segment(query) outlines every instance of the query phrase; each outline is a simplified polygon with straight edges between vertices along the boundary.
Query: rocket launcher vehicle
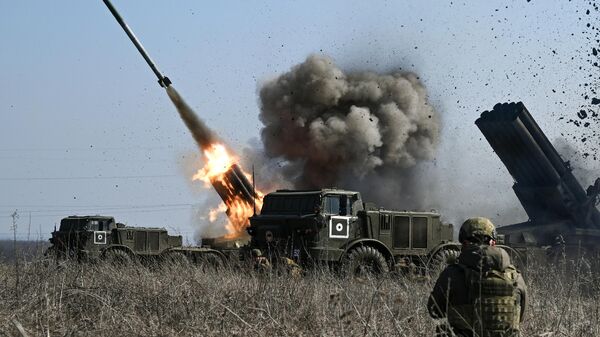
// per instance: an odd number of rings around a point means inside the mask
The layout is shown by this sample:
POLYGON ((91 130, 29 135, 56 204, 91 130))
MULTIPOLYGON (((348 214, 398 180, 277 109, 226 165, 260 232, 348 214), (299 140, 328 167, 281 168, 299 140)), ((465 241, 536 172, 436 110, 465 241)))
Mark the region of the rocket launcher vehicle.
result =
POLYGON ((514 103, 497 104, 491 111, 485 111, 475 123, 514 179, 513 189, 529 218, 526 222, 497 228, 499 233, 505 235, 505 243, 512 246, 553 246, 559 239, 572 247, 578 246, 591 248, 598 252, 600 245, 600 213, 596 207, 599 201, 600 187, 600 179, 586 191, 572 173, 569 162, 564 161, 540 128, 524 105, 520 102, 514 103))

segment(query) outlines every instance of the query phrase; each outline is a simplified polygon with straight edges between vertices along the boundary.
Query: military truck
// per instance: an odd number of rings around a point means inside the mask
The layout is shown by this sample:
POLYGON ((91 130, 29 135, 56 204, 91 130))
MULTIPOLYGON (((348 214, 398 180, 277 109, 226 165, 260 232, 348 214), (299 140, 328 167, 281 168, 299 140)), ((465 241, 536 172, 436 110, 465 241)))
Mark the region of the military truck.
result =
POLYGON ((252 216, 247 230, 251 237, 248 248, 275 264, 282 259, 291 260, 304 267, 319 264, 331 265, 353 273, 364 271, 380 273, 411 267, 431 267, 444 263, 449 256, 457 255, 460 249, 458 243, 453 242, 453 225, 441 223, 440 214, 433 212, 422 212, 389 210, 378 208, 373 204, 363 202, 359 192, 336 189, 322 189, 318 190, 280 190, 266 195, 260 214, 252 216))
POLYGON ((46 254, 59 260, 70 259, 81 261, 106 261, 116 264, 125 264, 137 261, 145 262, 168 261, 179 263, 203 263, 218 264, 224 262, 225 258, 222 253, 216 250, 202 247, 188 247, 182 245, 182 237, 169 235, 165 228, 132 227, 116 222, 112 216, 70 216, 62 219, 58 230, 54 230, 50 239, 51 245, 46 254))

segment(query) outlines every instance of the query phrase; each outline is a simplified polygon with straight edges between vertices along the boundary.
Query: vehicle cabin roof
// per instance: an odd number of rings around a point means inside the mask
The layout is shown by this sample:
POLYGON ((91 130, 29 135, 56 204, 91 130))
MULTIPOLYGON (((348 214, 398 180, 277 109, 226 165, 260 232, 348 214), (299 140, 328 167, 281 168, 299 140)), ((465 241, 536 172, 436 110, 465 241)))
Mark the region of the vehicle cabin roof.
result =
MULTIPOLYGON (((75 215, 73 216, 69 216, 61 220, 106 220, 114 222, 114 217, 110 216, 91 215, 83 216, 79 216, 75 215)), ((118 229, 122 229, 132 230, 158 231, 168 231, 164 228, 160 227, 142 227, 126 226, 118 229)))
POLYGON ((384 215, 386 214, 397 215, 419 216, 425 216, 438 217, 441 215, 440 214, 434 211, 425 211, 401 210, 397 210, 379 209, 377 211, 384 215))
POLYGON ((146 231, 155 231, 166 232, 168 231, 164 228, 156 227, 139 227, 125 226, 127 227, 119 228, 121 230, 127 230, 146 231))
POLYGON ((62 219, 65 220, 90 220, 114 220, 114 217, 110 216, 101 216, 97 215, 87 216, 82 216, 72 215, 74 216, 69 216, 65 218, 62 219))
POLYGON ((303 195, 324 194, 334 193, 345 194, 357 194, 360 192, 354 191, 350 191, 341 189, 337 189, 331 188, 333 189, 323 189, 301 190, 290 190, 284 189, 269 193, 268 195, 303 195))

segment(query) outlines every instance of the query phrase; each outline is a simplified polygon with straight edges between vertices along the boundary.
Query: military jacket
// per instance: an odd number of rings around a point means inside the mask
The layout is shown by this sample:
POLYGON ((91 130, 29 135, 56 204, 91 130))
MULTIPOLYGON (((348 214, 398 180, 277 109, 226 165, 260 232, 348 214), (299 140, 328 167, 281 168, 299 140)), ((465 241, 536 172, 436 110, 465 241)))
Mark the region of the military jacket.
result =
POLYGON ((497 281, 506 278, 509 282, 504 282, 512 285, 509 296, 501 291, 490 299, 485 298, 477 304, 479 311, 484 313, 494 311, 508 315, 512 315, 512 319, 504 317, 518 330, 518 325, 523 319, 527 299, 525 283, 521 275, 511 263, 508 254, 501 247, 470 245, 463 248, 457 263, 448 265, 439 276, 428 300, 428 311, 433 318, 447 318, 453 331, 457 334, 463 336, 473 336, 473 329, 464 322, 469 321, 474 309, 474 296, 478 289, 474 289, 481 285, 472 281, 479 279, 486 283, 485 275, 497 276, 497 281), (474 278, 474 274, 479 278, 474 278))

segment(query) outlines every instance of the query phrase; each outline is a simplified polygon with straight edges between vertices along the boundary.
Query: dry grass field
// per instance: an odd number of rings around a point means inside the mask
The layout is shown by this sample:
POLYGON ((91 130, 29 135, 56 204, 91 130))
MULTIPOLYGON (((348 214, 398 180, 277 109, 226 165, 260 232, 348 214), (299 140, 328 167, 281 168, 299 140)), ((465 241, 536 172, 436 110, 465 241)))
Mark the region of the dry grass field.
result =
MULTIPOLYGON (((432 281, 424 278, 391 276, 374 279, 344 279, 326 271, 315 271, 299 278, 288 275, 266 275, 240 270, 203 271, 199 268, 173 265, 150 266, 134 265, 123 270, 107 265, 69 263, 59 266, 37 262, 22 263, 19 267, 19 285, 16 289, 16 275, 13 263, 5 262, 0 265, 0 336, 299 336, 433 336, 436 323, 429 318, 425 305, 432 281)), ((523 336, 600 336, 600 301, 595 281, 583 267, 575 266, 566 272, 560 268, 537 265, 526 274, 529 291, 529 306, 523 330, 523 336)))

